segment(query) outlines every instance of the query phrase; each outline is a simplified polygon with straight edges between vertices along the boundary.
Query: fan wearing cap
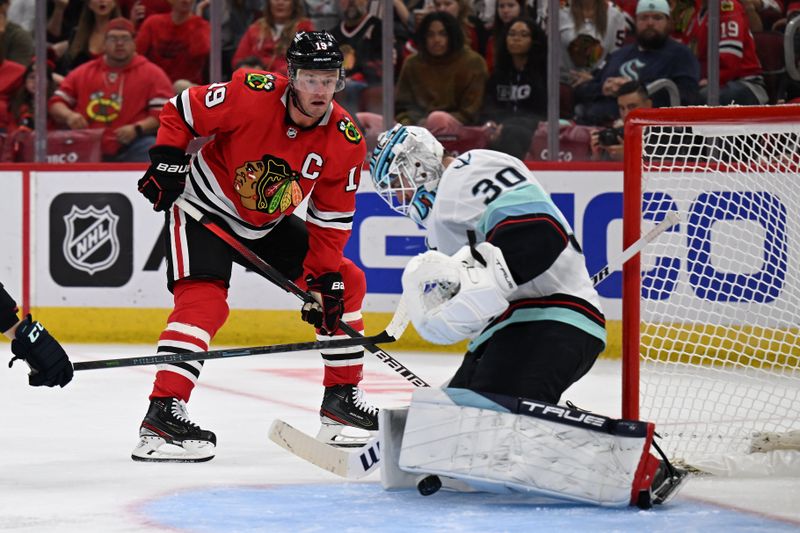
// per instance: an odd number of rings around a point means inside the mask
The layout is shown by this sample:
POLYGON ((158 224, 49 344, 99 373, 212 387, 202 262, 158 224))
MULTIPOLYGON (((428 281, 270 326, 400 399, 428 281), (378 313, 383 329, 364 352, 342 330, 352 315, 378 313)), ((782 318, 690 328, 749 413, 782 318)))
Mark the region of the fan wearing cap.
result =
MULTIPOLYGON (((670 8, 666 0, 639 0, 636 10, 635 29, 636 41, 624 46, 609 54, 603 67, 594 71, 592 78, 576 86, 575 99, 580 105, 579 119, 588 124, 609 124, 619 115, 615 96, 621 86, 630 81, 636 81, 645 86, 653 81, 664 78, 672 80, 678 87, 682 106, 699 102, 699 63, 688 47, 670 38, 671 29, 670 8)), ((670 105, 664 90, 652 96, 654 107, 664 107, 670 105)))
POLYGON ((49 102, 49 111, 56 122, 71 129, 100 128, 104 129, 102 148, 104 159, 111 161, 147 161, 147 151, 154 141, 154 133, 158 126, 158 113, 172 93, 172 86, 168 77, 160 68, 136 53, 133 24, 126 19, 117 18, 110 21, 106 27, 103 55, 80 66, 68 74, 49 102))
MULTIPOLYGON (((152 163, 138 187, 157 211, 166 211, 167 286, 174 296, 174 308, 158 342, 158 352, 205 351, 228 315, 227 299, 232 263, 242 261, 227 245, 172 203, 180 196, 224 227, 264 260, 311 293, 317 302, 303 305, 301 318, 316 327, 321 338, 344 334, 339 328, 340 320, 362 332, 361 304, 366 291, 364 273, 342 254, 352 228, 356 193, 366 152, 365 141, 349 115, 332 97, 346 85, 342 54, 335 39, 327 32, 298 32, 287 50, 288 77, 260 70, 238 69, 229 82, 189 88, 172 98, 162 111, 156 145, 149 151, 152 163), (192 159, 185 153, 189 141, 201 136, 214 136, 192 159), (309 199, 305 222, 293 213, 304 198, 309 199)), ((147 461, 202 461, 214 457, 216 435, 190 422, 184 408, 200 376, 202 361, 159 366, 133 459, 147 461)), ((339 444, 344 425, 374 432, 378 428, 377 410, 365 402, 358 387, 362 374, 363 349, 351 348, 322 352, 324 368, 320 439, 339 444)), ((253 324, 267 335, 280 325, 253 324)), ((252 294, 254 303, 262 300, 259 294, 252 294)))

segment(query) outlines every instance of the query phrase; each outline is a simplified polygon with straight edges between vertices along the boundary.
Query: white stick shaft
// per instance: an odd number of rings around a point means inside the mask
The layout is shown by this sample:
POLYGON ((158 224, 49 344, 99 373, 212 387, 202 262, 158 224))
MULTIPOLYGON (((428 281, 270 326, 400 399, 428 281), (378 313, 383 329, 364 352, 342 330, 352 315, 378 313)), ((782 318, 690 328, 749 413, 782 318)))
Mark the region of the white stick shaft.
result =
POLYGON ((660 235, 669 229, 680 221, 680 217, 678 212, 673 211, 668 213, 663 220, 647 233, 626 249, 618 256, 613 259, 602 269, 592 277, 593 285, 596 286, 609 276, 611 272, 616 271, 630 259, 640 252, 651 242, 660 235))

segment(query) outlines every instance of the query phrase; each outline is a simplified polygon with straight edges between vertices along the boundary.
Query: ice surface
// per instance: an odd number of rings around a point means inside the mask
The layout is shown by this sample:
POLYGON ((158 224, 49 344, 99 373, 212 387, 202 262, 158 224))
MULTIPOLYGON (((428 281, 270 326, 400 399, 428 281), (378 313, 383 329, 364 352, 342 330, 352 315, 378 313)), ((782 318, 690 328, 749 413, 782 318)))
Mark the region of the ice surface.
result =
MULTIPOLYGON (((154 464, 133 462, 130 458, 155 372, 152 367, 83 371, 64 389, 29 388, 21 364, 2 372, 0 392, 0 427, 3 433, 0 461, 0 530, 37 532, 208 531, 417 531, 427 526, 433 531, 579 531, 692 531, 717 527, 730 531, 775 531, 800 529, 800 478, 761 480, 694 479, 672 503, 655 511, 611 510, 579 505, 485 495, 439 494, 426 498, 411 492, 388 493, 381 490, 376 473, 361 483, 348 483, 288 454, 266 438, 271 420, 279 417, 307 432, 317 431, 322 369, 318 354, 300 353, 208 362, 188 407, 193 420, 218 435, 217 457, 205 464, 154 464)), ((619 417, 619 362, 602 361, 564 396, 579 406, 619 417)), ((367 353, 364 385, 368 399, 378 406, 399 405, 408 401, 412 386, 367 353)), ((458 365, 458 355, 392 353, 431 384, 444 382, 458 365)), ((151 354, 153 346, 67 345, 74 361, 151 354)), ((7 343, 0 347, 0 362, 11 358, 7 343)))

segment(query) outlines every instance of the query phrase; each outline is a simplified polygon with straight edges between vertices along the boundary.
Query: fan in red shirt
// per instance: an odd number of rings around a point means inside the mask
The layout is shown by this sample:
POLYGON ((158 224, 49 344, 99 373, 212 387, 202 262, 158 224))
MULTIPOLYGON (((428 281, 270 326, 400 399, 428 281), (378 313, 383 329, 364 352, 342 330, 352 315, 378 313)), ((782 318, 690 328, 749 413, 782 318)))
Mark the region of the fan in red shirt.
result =
POLYGON ((241 39, 232 60, 232 65, 234 69, 243 59, 253 56, 258 57, 268 71, 286 75, 287 69, 285 53, 296 33, 304 31, 309 32, 314 30, 313 24, 305 15, 304 4, 303 0, 266 0, 262 17, 249 26, 246 32, 241 39))
POLYGON ((154 133, 158 127, 158 114, 163 106, 172 95, 172 86, 165 73, 157 66, 135 52, 133 23, 123 18, 116 18, 108 23, 105 36, 105 54, 80 66, 68 74, 49 102, 49 110, 55 121, 72 129, 105 128, 102 143, 103 157, 110 161, 147 161, 147 151, 154 141, 154 133))
MULTIPOLYGON (((335 40, 328 32, 299 32, 287 50, 289 78, 262 71, 238 70, 229 82, 189 88, 169 101, 163 111, 156 145, 150 151, 152 164, 139 183, 139 191, 166 214, 168 288, 174 293, 174 308, 159 339, 158 353, 204 351, 228 317, 227 294, 233 262, 245 263, 230 247, 172 203, 180 196, 228 229, 260 257, 313 294, 318 303, 302 305, 301 317, 318 328, 320 336, 341 335, 340 320, 362 332, 361 304, 367 288, 363 272, 342 254, 351 231, 356 193, 366 150, 362 135, 346 112, 333 99, 334 93, 344 88, 343 56, 335 40), (191 139, 203 136, 214 136, 192 159, 184 152, 191 139), (309 200, 305 222, 292 213, 306 196, 309 200)), ((140 441, 132 454, 133 460, 197 462, 213 458, 217 436, 190 422, 184 408, 200 375, 202 361, 160 365, 150 399, 150 407, 140 428, 140 441)), ((325 389, 320 414, 322 425, 318 438, 334 444, 353 443, 339 433, 345 425, 371 431, 378 429, 377 410, 365 402, 358 385, 362 377, 363 349, 351 348, 323 352, 325 389)))
POLYGON ((136 39, 137 52, 163 69, 173 82, 184 78, 196 85, 204 82, 204 70, 210 50, 210 25, 206 20, 191 13, 195 0, 174 0, 171 13, 155 14, 145 19, 138 32, 136 39))
MULTIPOLYGON (((720 105, 763 105, 768 103, 768 97, 762 74, 763 69, 756 53, 755 44, 744 7, 739 0, 721 0, 720 9, 719 77, 720 90, 719 101, 720 105)), ((686 31, 686 44, 690 46, 698 58, 701 68, 701 86, 707 76, 707 63, 708 17, 706 0, 698 0, 694 15, 686 31)))

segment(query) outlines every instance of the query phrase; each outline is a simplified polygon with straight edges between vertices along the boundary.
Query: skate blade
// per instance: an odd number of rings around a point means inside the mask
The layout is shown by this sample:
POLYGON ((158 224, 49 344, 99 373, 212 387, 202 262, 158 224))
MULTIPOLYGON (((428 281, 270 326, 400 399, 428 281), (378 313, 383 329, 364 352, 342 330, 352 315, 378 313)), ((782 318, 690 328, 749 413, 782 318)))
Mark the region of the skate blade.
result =
POLYGON ((141 436, 138 444, 131 454, 131 458, 135 461, 144 462, 160 462, 193 463, 210 461, 215 455, 215 445, 207 441, 183 441, 182 446, 168 444, 163 438, 154 436, 141 436))
POLYGON ((672 500, 688 481, 691 477, 686 473, 682 473, 682 475, 669 478, 666 482, 654 496, 653 501, 654 504, 661 505, 665 504, 672 500))
POLYGON ((343 425, 326 417, 322 417, 321 422, 321 426, 316 437, 316 439, 332 446, 342 448, 358 448, 366 445, 377 432, 371 432, 350 426, 343 425), (362 433, 359 435, 353 435, 344 433, 345 428, 362 433))

